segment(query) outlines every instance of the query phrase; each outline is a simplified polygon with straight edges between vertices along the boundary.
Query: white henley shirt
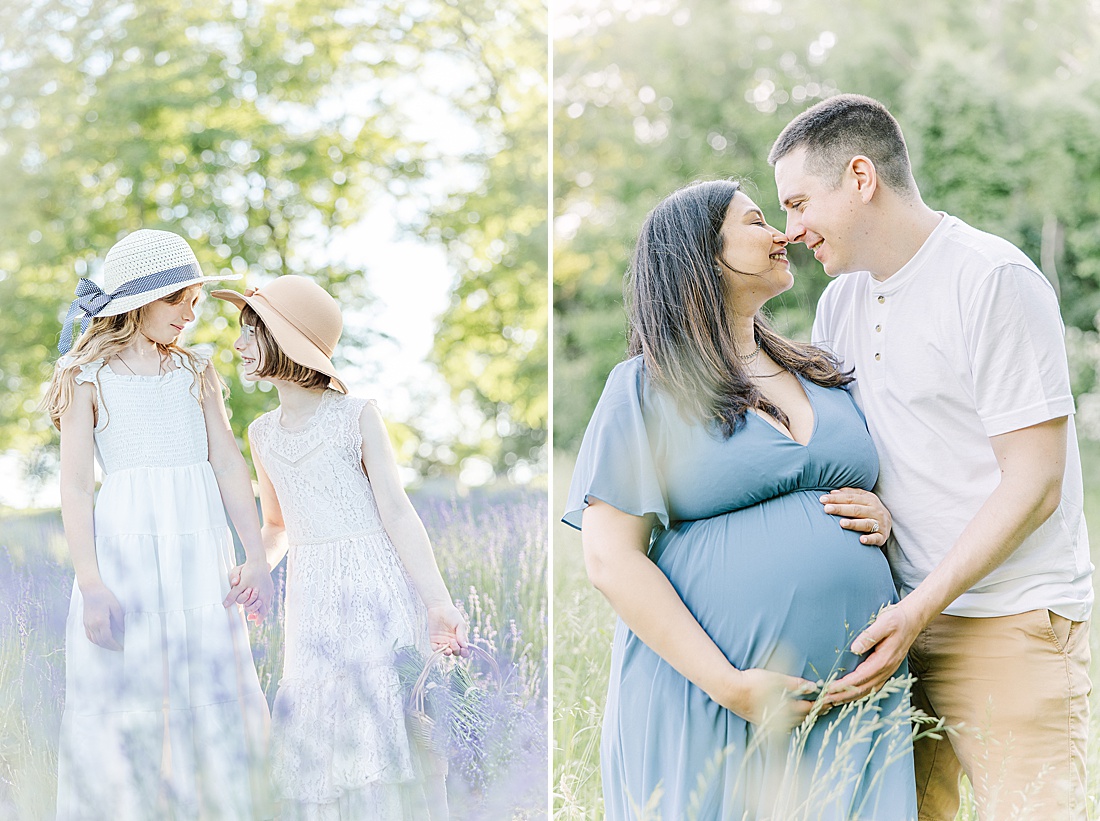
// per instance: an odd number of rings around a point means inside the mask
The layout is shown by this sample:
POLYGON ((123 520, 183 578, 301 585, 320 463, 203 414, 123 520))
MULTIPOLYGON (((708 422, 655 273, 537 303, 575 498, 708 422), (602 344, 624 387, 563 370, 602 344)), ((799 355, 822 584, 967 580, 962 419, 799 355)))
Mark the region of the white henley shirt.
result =
POLYGON ((1025 254, 1004 239, 977 230, 954 217, 945 215, 913 259, 883 283, 862 272, 841 275, 829 285, 819 301, 812 337, 814 344, 834 352, 845 368, 855 369, 854 396, 865 413, 881 462, 877 491, 893 516, 895 530, 885 549, 900 593, 906 596, 939 564, 1000 481, 999 467, 988 438, 1068 415, 1068 447, 1061 502, 1057 510, 1008 559, 944 610, 956 616, 992 617, 1045 608, 1077 622, 1089 618, 1093 598, 1088 538, 1083 513, 1083 489, 1062 323, 1053 287, 1025 254))

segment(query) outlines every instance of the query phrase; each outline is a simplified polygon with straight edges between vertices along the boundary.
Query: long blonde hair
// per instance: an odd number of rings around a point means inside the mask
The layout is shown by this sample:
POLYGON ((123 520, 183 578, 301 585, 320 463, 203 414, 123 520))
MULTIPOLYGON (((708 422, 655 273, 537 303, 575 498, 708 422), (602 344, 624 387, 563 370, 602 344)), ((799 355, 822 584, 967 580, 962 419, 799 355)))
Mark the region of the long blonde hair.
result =
MULTIPOLYGON (((127 347, 140 330, 147 306, 142 306, 118 315, 93 318, 87 331, 80 336, 71 352, 58 360, 40 408, 48 413, 54 426, 60 431, 60 418, 72 403, 76 385, 75 377, 84 365, 101 360, 100 369, 108 358, 127 347)), ((196 397, 201 406, 204 394, 201 360, 188 350, 173 342, 168 344, 154 343, 163 358, 175 353, 180 354, 183 364, 192 374, 196 397)), ((183 301, 186 295, 200 285, 194 285, 175 292, 162 299, 169 304, 177 304, 183 301)), ((101 392, 97 389, 98 401, 102 401, 101 392)), ((96 374, 97 388, 99 378, 97 369, 96 374)))

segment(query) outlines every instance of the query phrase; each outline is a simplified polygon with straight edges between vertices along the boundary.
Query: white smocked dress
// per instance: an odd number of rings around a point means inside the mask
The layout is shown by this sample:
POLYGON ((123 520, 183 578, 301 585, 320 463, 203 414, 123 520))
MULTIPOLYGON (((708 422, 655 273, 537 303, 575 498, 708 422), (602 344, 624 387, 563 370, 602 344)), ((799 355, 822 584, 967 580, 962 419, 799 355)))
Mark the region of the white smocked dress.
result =
POLYGON ((394 664, 394 650, 411 645, 426 654, 428 645, 425 608, 383 525, 361 459, 360 416, 367 402, 327 390, 308 425, 292 432, 281 426, 281 408, 261 416, 249 428, 251 447, 270 478, 281 507, 289 543, 285 605, 285 662, 273 709, 273 781, 283 797, 283 819, 365 820, 428 819, 425 793, 440 775, 425 776, 420 755, 407 736, 402 690, 394 664))
POLYGON ((175 354, 174 370, 160 376, 119 375, 100 360, 84 366, 75 379, 97 385, 98 416, 94 436, 96 456, 104 475, 94 509, 95 546, 100 576, 124 609, 123 651, 112 651, 93 644, 84 634, 82 593, 74 583, 66 631, 66 694, 59 748, 57 819, 145 821, 152 819, 250 819, 262 817, 262 758, 270 714, 253 665, 244 615, 237 605, 227 610, 222 603, 229 590, 228 571, 235 565, 232 539, 208 455, 206 430, 194 375, 175 354))

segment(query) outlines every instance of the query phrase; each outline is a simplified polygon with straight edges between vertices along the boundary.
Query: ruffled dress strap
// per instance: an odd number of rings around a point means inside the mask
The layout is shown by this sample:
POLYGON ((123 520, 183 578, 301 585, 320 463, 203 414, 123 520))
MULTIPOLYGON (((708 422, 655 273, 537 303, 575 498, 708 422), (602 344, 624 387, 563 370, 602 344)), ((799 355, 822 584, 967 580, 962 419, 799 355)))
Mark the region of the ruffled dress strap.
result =
POLYGON ((664 528, 669 526, 669 511, 643 409, 646 380, 642 357, 635 357, 618 365, 611 373, 582 440, 562 520, 566 524, 580 530, 583 512, 593 497, 631 515, 656 514, 664 528))
POLYGON ((171 353, 171 360, 177 368, 187 372, 187 377, 180 378, 191 378, 191 384, 189 390, 190 394, 197 400, 201 397, 200 383, 204 378, 205 371, 213 359, 214 345, 205 343, 186 348, 187 356, 177 352, 171 353))
POLYGON ((213 358, 215 350, 213 345, 208 343, 204 343, 189 347, 187 350, 195 359, 195 366, 202 372, 209 364, 213 358))
MULTIPOLYGON (((95 429, 97 430, 104 426, 105 415, 101 410, 104 406, 101 387, 101 378, 112 375, 110 368, 104 369, 105 359, 100 358, 80 365, 76 371, 73 378, 76 385, 88 383, 93 385, 95 390, 94 410, 95 414, 95 429)), ((68 356, 60 360, 58 366, 66 367, 68 356)))
POLYGON ((178 352, 173 352, 171 358, 175 366, 192 372, 200 379, 214 357, 214 346, 210 344, 201 344, 189 347, 185 350, 189 356, 185 356, 178 352))

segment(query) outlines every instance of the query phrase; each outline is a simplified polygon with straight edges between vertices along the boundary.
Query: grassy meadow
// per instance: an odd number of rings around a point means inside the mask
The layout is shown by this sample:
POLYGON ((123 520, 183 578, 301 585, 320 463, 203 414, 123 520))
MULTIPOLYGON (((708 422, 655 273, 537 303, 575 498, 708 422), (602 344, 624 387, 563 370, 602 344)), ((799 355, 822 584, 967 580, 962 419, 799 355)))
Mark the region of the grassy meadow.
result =
MULTIPOLYGON (((557 453, 554 461, 553 590, 555 608, 553 722, 553 818, 563 821, 604 818, 599 767, 599 745, 603 707, 608 681, 611 645, 616 617, 607 602, 588 582, 585 572, 579 532, 560 523, 573 466, 572 456, 557 453)), ((1100 566, 1100 443, 1085 441, 1081 442, 1085 489, 1085 511, 1092 539, 1094 565, 1100 566)), ((1100 681, 1100 632, 1094 618, 1091 638, 1094 684, 1089 755, 1089 796, 1093 818, 1100 815, 1100 713, 1096 683, 1100 681)), ((955 821, 977 821, 977 814, 967 795, 955 821)))
MULTIPOLYGON (((539 488, 513 488, 476 493, 462 499, 413 498, 431 538, 440 568, 459 607, 468 615, 471 640, 491 653, 500 665, 509 713, 507 722, 490 719, 480 745, 494 753, 480 762, 475 779, 468 749, 452 752, 448 787, 453 819, 545 819, 547 800, 546 722, 547 612, 546 568, 547 564, 546 491, 539 488), (492 734, 504 733, 506 744, 492 734)), ((54 818, 58 736, 64 692, 64 629, 73 577, 57 511, 0 513, 0 821, 43 821, 54 818)), ((278 608, 261 626, 250 626, 254 660, 269 703, 273 700, 281 670, 282 632, 278 608)), ((277 598, 283 593, 283 566, 275 570, 277 598)))

